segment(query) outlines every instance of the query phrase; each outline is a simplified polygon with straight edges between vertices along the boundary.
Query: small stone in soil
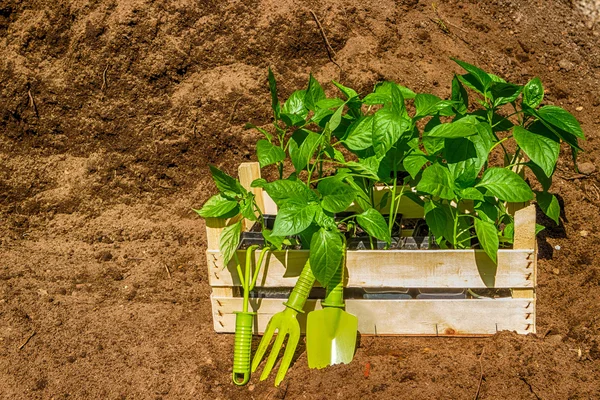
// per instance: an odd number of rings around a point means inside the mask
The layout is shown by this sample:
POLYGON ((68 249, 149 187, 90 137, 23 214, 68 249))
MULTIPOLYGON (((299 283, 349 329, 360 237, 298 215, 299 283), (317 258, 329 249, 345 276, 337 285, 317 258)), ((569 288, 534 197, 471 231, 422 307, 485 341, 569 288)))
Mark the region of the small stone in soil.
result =
POLYGON ((589 175, 595 172, 596 168, 596 167, 593 163, 589 162, 586 162, 579 164, 579 172, 586 175, 589 175))
POLYGON ((583 231, 580 231, 580 236, 583 237, 587 237, 589 234, 589 232, 585 230, 581 230, 583 231))
POLYGON ((560 274, 560 270, 558 268, 554 268, 552 272, 556 275, 559 275, 560 274))
POLYGON ((558 245, 557 245, 553 248, 556 250, 560 250, 562 248, 558 245))
POLYGON ((583 107, 582 106, 578 106, 577 108, 576 106, 576 111, 582 111, 583 109, 583 107))

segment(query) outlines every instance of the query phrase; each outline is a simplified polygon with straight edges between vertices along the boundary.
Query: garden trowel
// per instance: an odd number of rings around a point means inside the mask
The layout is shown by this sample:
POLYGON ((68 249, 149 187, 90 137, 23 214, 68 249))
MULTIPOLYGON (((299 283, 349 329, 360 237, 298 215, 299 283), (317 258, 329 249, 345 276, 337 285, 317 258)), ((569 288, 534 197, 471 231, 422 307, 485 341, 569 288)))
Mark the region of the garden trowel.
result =
POLYGON ((343 295, 343 277, 344 265, 343 261, 338 270, 329 283, 326 297, 322 302, 323 309, 311 312, 307 318, 307 325, 306 338, 308 363, 309 367, 318 369, 341 363, 350 363, 354 357, 356 343, 358 323, 357 317, 343 310, 345 306, 343 295))

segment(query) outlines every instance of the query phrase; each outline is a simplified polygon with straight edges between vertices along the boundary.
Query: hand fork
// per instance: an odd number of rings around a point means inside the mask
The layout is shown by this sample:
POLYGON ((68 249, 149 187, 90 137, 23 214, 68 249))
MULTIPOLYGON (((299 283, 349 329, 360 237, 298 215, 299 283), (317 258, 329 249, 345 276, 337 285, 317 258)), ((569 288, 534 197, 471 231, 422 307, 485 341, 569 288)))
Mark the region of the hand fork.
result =
POLYGON ((300 336, 300 327, 297 318, 297 313, 303 313, 303 307, 314 284, 315 278, 312 272, 308 259, 287 302, 283 303, 287 309, 274 315, 269 322, 260 343, 252 362, 252 372, 255 372, 261 361, 276 330, 277 336, 273 345, 266 364, 260 377, 261 381, 267 379, 277 359, 286 336, 289 335, 289 339, 275 380, 275 386, 278 386, 284 378, 293 358, 300 336))

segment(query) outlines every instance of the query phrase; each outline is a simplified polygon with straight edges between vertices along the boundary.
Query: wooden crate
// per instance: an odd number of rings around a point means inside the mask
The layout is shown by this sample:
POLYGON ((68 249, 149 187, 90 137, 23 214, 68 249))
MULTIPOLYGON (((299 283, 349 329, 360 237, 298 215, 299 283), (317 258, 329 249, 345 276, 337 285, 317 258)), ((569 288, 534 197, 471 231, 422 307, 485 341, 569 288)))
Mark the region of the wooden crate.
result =
MULTIPOLYGON (((535 315, 536 300, 535 296, 537 261, 537 249, 535 239, 535 209, 533 205, 511 205, 515 219, 514 249, 499 249, 497 265, 493 263, 482 250, 347 250, 345 287, 350 288, 461 288, 465 289, 498 288, 510 289, 511 297, 492 299, 397 299, 346 299, 346 310, 358 317, 360 334, 366 335, 478 336, 491 335, 504 329, 523 334, 536 332, 535 315)), ((227 220, 211 219, 206 220, 208 248, 206 252, 210 285, 214 327, 217 332, 235 332, 235 311, 241 310, 243 300, 240 294, 240 283, 233 260, 225 267, 218 246, 218 239, 222 228, 238 219, 227 220)), ((271 253, 260 272, 256 287, 267 288, 290 288, 294 286, 308 256, 308 250, 290 250, 271 253)), ((250 188, 250 183, 261 175, 257 162, 240 165, 239 174, 242 185, 253 191, 263 212, 276 215, 276 206, 261 188, 250 188)), ((252 310, 256 312, 255 333, 262 334, 271 315, 283 310, 282 299, 263 298, 251 300, 252 310)), ((404 197, 399 210, 406 218, 423 217, 423 208, 404 197)), ((309 299, 305 306, 305 314, 298 316, 304 333, 307 312, 320 308, 320 301, 309 299)), ((238 257, 243 263, 245 258, 241 249, 238 257)), ((245 221, 246 230, 251 221, 245 221)))

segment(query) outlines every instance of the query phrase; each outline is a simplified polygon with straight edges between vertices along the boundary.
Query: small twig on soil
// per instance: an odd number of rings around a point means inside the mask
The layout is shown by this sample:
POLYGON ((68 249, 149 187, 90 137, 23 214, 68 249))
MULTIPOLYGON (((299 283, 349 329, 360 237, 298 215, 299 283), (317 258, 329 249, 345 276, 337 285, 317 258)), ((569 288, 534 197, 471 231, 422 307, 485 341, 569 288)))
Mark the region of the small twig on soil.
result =
POLYGON ((104 91, 104 89, 108 87, 107 82, 106 76, 108 68, 109 68, 109 64, 107 64, 103 72, 102 77, 103 82, 100 90, 103 91, 104 91))
POLYGON ((20 350, 24 348, 32 338, 36 335, 36 331, 33 331, 27 339, 19 346, 18 350, 20 350))
POLYGON ((557 174, 561 179, 566 180, 585 179, 591 177, 593 174, 588 175, 584 174, 578 174, 570 176, 568 176, 557 174))
POLYGON ((37 108, 36 103, 30 89, 28 89, 28 94, 30 102, 30 107, 34 110, 36 117, 40 118, 39 117, 38 109, 37 108))
POLYGON ((471 44, 463 38, 452 32, 450 30, 447 26, 448 25, 452 26, 466 33, 469 33, 460 27, 442 18, 437 8, 436 2, 432 4, 433 11, 436 13, 437 19, 428 18, 433 22, 437 24, 442 31, 446 34, 450 36, 458 39, 462 41, 468 45, 471 44))
POLYGON ((311 10, 309 10, 320 31, 322 37, 326 45, 326 50, 329 58, 331 62, 335 64, 340 70, 340 76, 341 74, 342 69, 341 67, 335 60, 336 55, 337 55, 335 51, 330 44, 328 39, 320 22, 316 14, 311 10))
POLYGON ((235 101, 231 112, 228 121, 228 125, 231 125, 232 120, 234 116, 238 103, 241 101, 242 97, 240 97, 235 101))
POLYGON ((526 378, 522 376, 519 376, 519 379, 523 381, 529 388, 531 393, 535 396, 537 400, 542 400, 540 396, 538 396, 536 392, 535 392, 532 384, 528 382, 526 378))
POLYGON ((164 266, 168 274, 170 280, 171 278, 172 280, 172 276, 170 270, 166 264, 164 264, 164 266))
POLYGON ((480 377, 477 389, 474 400, 478 400, 479 398, 481 387, 483 380, 484 375, 483 373, 482 358, 485 350, 485 346, 482 350, 482 351, 479 358, 480 370, 480 377))

